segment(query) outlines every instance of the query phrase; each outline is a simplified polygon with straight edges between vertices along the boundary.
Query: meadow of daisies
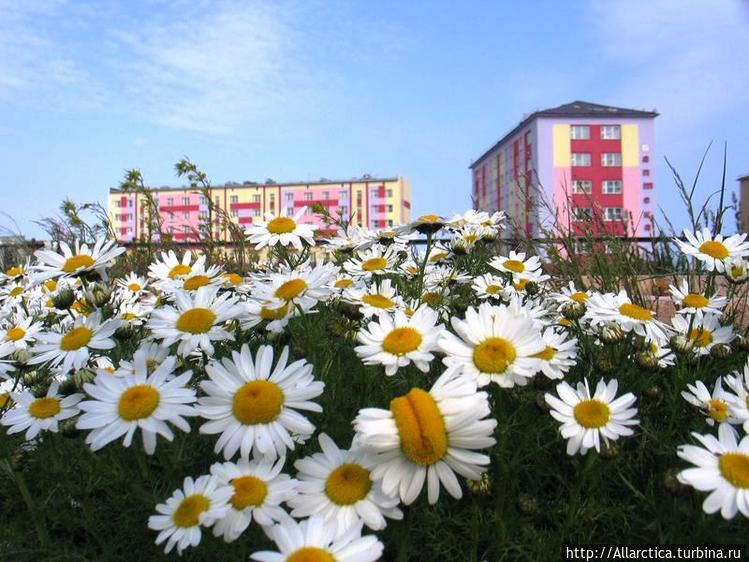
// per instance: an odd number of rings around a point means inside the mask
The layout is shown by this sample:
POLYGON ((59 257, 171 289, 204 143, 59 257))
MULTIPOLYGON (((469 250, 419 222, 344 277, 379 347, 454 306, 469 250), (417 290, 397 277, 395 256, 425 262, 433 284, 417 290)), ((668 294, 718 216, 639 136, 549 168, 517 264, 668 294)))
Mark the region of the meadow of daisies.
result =
POLYGON ((497 241, 505 222, 502 214, 471 211, 449 219, 428 215, 386 233, 347 226, 334 238, 316 242, 311 226, 298 223, 299 216, 269 216, 246 232, 247 242, 262 256, 243 270, 195 251, 159 251, 140 269, 122 247, 102 237, 40 251, 0 273, 0 547, 7 560, 219 560, 251 559, 266 562, 365 562, 379 560, 558 560, 563 542, 741 543, 749 511, 749 344, 742 323, 749 272, 747 235, 724 236, 705 227, 670 242, 682 267, 664 275, 675 315, 656 313, 664 297, 617 286, 597 287, 594 276, 567 278, 543 256, 503 248, 497 241))

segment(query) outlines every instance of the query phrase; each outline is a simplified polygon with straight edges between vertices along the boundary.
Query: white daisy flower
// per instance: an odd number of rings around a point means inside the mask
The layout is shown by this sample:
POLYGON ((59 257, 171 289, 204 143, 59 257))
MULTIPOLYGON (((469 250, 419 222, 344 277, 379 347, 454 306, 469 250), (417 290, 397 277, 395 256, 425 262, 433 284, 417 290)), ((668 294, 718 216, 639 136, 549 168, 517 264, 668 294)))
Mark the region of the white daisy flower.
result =
POLYGON ((97 272, 102 279, 106 280, 106 269, 116 257, 125 252, 125 248, 117 246, 115 241, 107 241, 102 238, 96 242, 92 249, 86 244, 76 243, 74 252, 66 242, 60 242, 61 254, 50 250, 37 250, 34 254, 39 261, 33 268, 35 272, 33 276, 35 281, 42 281, 56 277, 77 275, 91 271, 97 272))
POLYGON ((214 352, 212 341, 232 340, 234 336, 224 328, 225 324, 242 313, 242 308, 230 293, 217 294, 219 287, 208 286, 199 288, 192 295, 178 289, 174 294, 174 306, 166 306, 154 309, 148 323, 154 337, 162 340, 165 347, 179 341, 178 352, 183 357, 198 349, 210 355, 214 352))
POLYGON ((361 314, 367 318, 376 315, 390 313, 403 306, 403 299, 397 295, 390 279, 385 279, 378 282, 374 283, 369 287, 351 287, 343 292, 342 299, 345 301, 359 306, 361 314))
POLYGON ((732 326, 721 326, 717 315, 695 316, 692 320, 680 314, 676 314, 672 319, 672 325, 677 332, 684 335, 691 341, 694 351, 700 355, 705 355, 709 354, 712 348, 719 344, 728 344, 733 340, 735 335, 732 326))
POLYGON ((117 279, 116 284, 121 289, 127 300, 131 300, 139 297, 148 287, 148 281, 145 277, 140 276, 133 272, 129 272, 125 278, 117 279))
POLYGON ((200 271, 204 269, 205 260, 205 256, 198 256, 194 262, 192 261, 193 253, 188 249, 183 255, 181 261, 172 249, 167 252, 161 252, 160 258, 153 263, 149 265, 149 275, 156 280, 157 286, 161 287, 175 279, 184 278, 192 274, 193 271, 200 271))
POLYGON ((550 415, 563 424, 559 429, 563 438, 567 439, 567 455, 574 455, 578 453, 584 455, 593 447, 599 453, 601 439, 606 443, 616 440, 620 437, 633 435, 633 431, 629 426, 637 425, 640 421, 633 419, 637 412, 637 408, 630 408, 637 399, 631 392, 617 398, 618 381, 614 378, 607 384, 604 380, 599 381, 592 397, 587 379, 577 384, 577 390, 564 381, 556 386, 558 398, 550 393, 545 393, 545 400, 551 408, 550 415))
POLYGON ((744 436, 738 443, 736 433, 730 426, 722 425, 718 428, 718 439, 711 435, 691 434, 703 447, 692 445, 681 445, 678 449, 678 456, 696 466, 682 471, 677 475, 680 482, 703 492, 711 492, 703 503, 703 509, 708 515, 719 511, 724 519, 733 519, 739 510, 744 517, 749 517, 749 436, 744 436))
POLYGON ((4 272, 0 270, 0 282, 5 281, 12 281, 17 280, 22 277, 28 275, 30 271, 30 265, 31 261, 28 257, 25 262, 10 266, 4 272))
POLYGON ((215 453, 223 452, 224 458, 229 461, 238 451, 246 460, 253 451, 272 459, 285 456, 287 450, 295 450, 294 439, 307 439, 314 431, 316 427, 296 410, 321 412, 323 408, 310 400, 321 395, 325 386, 323 382, 314 380, 312 373, 313 366, 302 359, 287 365, 290 350, 285 346, 277 362, 273 367, 273 349, 269 346, 260 346, 254 362, 248 346, 244 344, 239 352, 232 352, 232 359, 227 358, 209 363, 205 368, 210 380, 199 383, 207 395, 200 398, 198 408, 200 415, 210 421, 201 426, 200 432, 207 434, 221 434, 215 446, 215 453))
POLYGON ((230 462, 213 464, 210 469, 211 473, 217 480, 220 485, 230 485, 234 492, 229 501, 229 508, 224 516, 214 524, 213 530, 214 536, 222 536, 226 542, 233 542, 248 528, 253 519, 261 526, 269 526, 289 516, 280 505, 296 495, 297 481, 282 473, 285 457, 275 461, 266 458, 249 461, 241 458, 237 463, 230 462))
POLYGON ((736 371, 731 374, 724 377, 728 389, 725 390, 724 398, 729 404, 731 415, 738 420, 743 420, 743 428, 746 433, 749 429, 749 361, 744 366, 743 373, 736 371))
POLYGON ((323 432, 318 438, 322 452, 297 460, 294 465, 297 470, 297 477, 300 481, 296 495, 287 502, 292 509, 292 516, 302 518, 317 515, 323 516, 326 522, 337 523, 337 536, 341 536, 363 521, 366 526, 375 531, 384 529, 386 525, 385 517, 401 520, 403 515, 397 507, 399 501, 397 497, 385 494, 381 488, 381 482, 372 479, 371 470, 375 463, 372 454, 354 442, 349 450, 339 449, 331 438, 323 432))
POLYGON ((489 263, 490 266, 499 271, 516 275, 520 275, 529 276, 535 273, 540 273, 541 264, 539 258, 535 256, 526 257, 525 252, 518 252, 510 251, 508 256, 498 256, 493 258, 489 263))
POLYGON ((684 230, 685 242, 675 238, 674 241, 683 253, 702 262, 708 271, 716 270, 721 273, 725 271, 725 265, 724 261, 728 258, 742 258, 749 255, 749 242, 744 242, 747 233, 733 235, 724 239, 722 234, 713 235, 707 227, 692 234, 689 230, 684 230))
MULTIPOLYGON (((120 360, 118 367, 114 374, 118 376, 128 374, 135 375, 135 362, 142 356, 146 364, 147 371, 149 374, 156 370, 169 356, 169 348, 161 345, 155 342, 143 342, 133 355, 132 361, 125 359, 120 360)), ((173 374, 167 374, 167 380, 173 379, 173 374)))
POLYGON ((721 309, 727 304, 727 298, 716 295, 708 297, 700 293, 696 293, 690 292, 687 280, 683 280, 678 288, 674 285, 670 285, 669 290, 672 296, 672 299, 679 308, 677 314, 711 314, 722 315, 721 309))
POLYGON ((84 383, 84 390, 93 400, 82 401, 78 407, 85 412, 77 421, 77 429, 92 430, 86 437, 86 442, 94 452, 124 435, 123 446, 130 447, 136 429, 141 429, 144 449, 148 455, 155 453, 157 434, 172 442, 174 436, 170 424, 185 432, 190 432, 190 424, 183 418, 197 415, 191 404, 196 401, 196 392, 187 386, 193 371, 187 371, 176 377, 171 377, 176 365, 176 356, 167 357, 153 372, 149 371, 145 353, 136 354, 133 361, 134 373, 114 376, 108 373, 99 373, 92 383, 84 383))
POLYGON ((198 546, 202 537, 201 527, 209 527, 224 516, 229 507, 228 502, 233 493, 232 486, 220 485, 214 476, 204 475, 194 480, 190 477, 185 478, 181 489, 177 489, 167 501, 156 506, 157 515, 149 516, 148 527, 159 532, 155 542, 158 546, 166 541, 165 552, 170 553, 176 545, 179 555, 189 546, 198 546))
POLYGON ((473 279, 472 289, 480 300, 492 299, 500 299, 505 298, 505 292, 504 290, 506 282, 503 278, 487 273, 473 279))
POLYGON ((396 259, 396 254, 392 246, 384 247, 380 245, 375 245, 367 250, 357 251, 357 258, 352 258, 343 263, 343 267, 348 273, 355 277, 368 279, 375 275, 382 275, 393 272, 396 259))
POLYGON ((304 266, 286 273, 271 274, 268 283, 258 284, 255 288, 254 297, 261 300, 277 299, 300 307, 305 311, 311 309, 318 301, 327 299, 333 293, 332 282, 338 272, 338 267, 328 262, 327 264, 318 264, 314 267, 304 266))
POLYGON ((742 283, 749 279, 749 261, 746 260, 740 257, 729 257, 724 260, 724 270, 726 278, 733 283, 742 283))
POLYGON ((568 286, 564 287, 557 293, 552 293, 550 296, 558 305, 556 310, 561 311, 565 305, 571 302, 585 304, 592 294, 590 290, 581 291, 575 285, 573 281, 570 281, 568 286))
POLYGON ((0 420, 1 424, 9 427, 6 433, 11 434, 26 431, 25 440, 32 440, 42 431, 58 432, 59 422, 71 418, 79 413, 78 404, 84 395, 77 393, 64 397, 58 394, 59 382, 53 381, 44 397, 36 398, 28 391, 10 392, 10 398, 14 405, 0 420))
POLYGON ((652 339, 663 339, 667 337, 667 327, 661 322, 657 320, 653 312, 639 305, 632 303, 625 290, 621 290, 618 294, 608 293, 604 294, 594 293, 587 301, 587 310, 585 318, 589 320, 593 326, 613 322, 617 324, 626 332, 634 331, 638 335, 652 339))
POLYGON ((367 328, 362 328, 356 338, 363 344, 355 348, 356 353, 362 360, 364 364, 371 365, 381 364, 385 366, 385 374, 392 377, 400 367, 404 367, 412 362, 421 372, 428 372, 430 363, 434 357, 432 351, 436 350, 443 326, 438 324, 439 318, 437 312, 427 306, 422 306, 410 316, 399 310, 392 316, 385 314, 380 315, 378 320, 369 323, 367 328))
POLYGON ((27 349, 29 345, 34 343, 43 326, 41 322, 34 322, 34 318, 30 316, 23 316, 19 315, 12 319, 8 328, 0 331, 0 344, 7 343, 11 344, 14 349, 27 349))
POLYGON ((120 321, 111 319, 101 322, 101 313, 97 311, 87 316, 78 316, 72 325, 62 333, 48 332, 42 332, 38 334, 38 342, 32 349, 34 355, 28 360, 28 364, 37 364, 49 362, 52 367, 61 366, 61 370, 65 373, 72 369, 80 369, 88 362, 90 355, 90 350, 107 350, 115 347, 115 343, 111 337, 120 325, 120 321))
POLYGON ((361 524, 342 537, 336 537, 336 524, 326 523, 322 517, 316 516, 299 522, 289 517, 279 524, 272 527, 268 532, 279 551, 262 551, 253 553, 249 558, 259 562, 375 562, 380 560, 384 549, 383 545, 374 535, 360 536, 361 524))
POLYGON ((505 389, 516 385, 522 386, 541 369, 541 360, 536 355, 543 352, 546 348, 539 329, 535 325, 533 320, 516 312, 504 305, 494 306, 488 303, 482 303, 477 310, 473 307, 467 308, 465 321, 453 316, 451 323, 457 335, 444 330, 439 341, 440 348, 448 355, 442 360, 446 366, 461 366, 464 374, 475 378, 480 386, 495 382, 505 389))
POLYGON ((273 246, 279 244, 283 246, 291 245, 301 251, 304 242, 311 246, 315 246, 314 233, 315 227, 311 224, 300 224, 299 221, 305 213, 307 206, 299 208, 292 217, 287 216, 284 208, 280 215, 276 216, 272 213, 266 213, 264 221, 249 226, 244 232, 251 243, 256 245, 256 249, 260 249, 266 246, 273 246))
POLYGON ((402 502, 408 505, 419 496, 426 479, 429 503, 434 504, 438 500, 441 483, 453 498, 462 498, 462 490, 454 472, 473 480, 479 479, 490 461, 489 457, 474 450, 494 446, 493 432, 498 421, 489 417, 491 413, 486 393, 477 391, 475 379, 460 375, 459 369, 450 368, 443 373, 428 392, 419 388, 413 388, 405 395, 392 399, 389 410, 370 408, 360 410, 354 422, 357 441, 377 454, 372 475, 374 480, 381 480, 384 493, 399 496, 402 502))
POLYGON ((224 280, 221 267, 215 265, 205 268, 205 265, 198 267, 193 265, 192 270, 189 274, 182 276, 178 276, 168 281, 163 282, 159 285, 165 292, 171 293, 176 290, 195 291, 202 287, 211 286, 220 287, 224 285, 224 280))
POLYGON ((569 336, 565 331, 549 326, 542 333, 542 338, 546 347, 543 351, 533 356, 541 360, 540 370, 543 374, 550 379, 562 379, 567 372, 577 363, 578 354, 577 343, 577 339, 569 336))
POLYGON ((277 333, 283 332, 289 321, 292 317, 300 315, 299 309, 280 299, 262 300, 249 299, 243 303, 244 309, 243 313, 239 316, 240 326, 243 330, 248 330, 263 322, 267 322, 265 329, 270 332, 277 333))
POLYGON ((711 427, 717 422, 720 424, 737 424, 743 421, 733 414, 727 391, 724 390, 721 377, 717 377, 712 394, 701 380, 696 381, 694 385, 688 383, 687 387, 688 391, 682 391, 681 395, 686 401, 701 410, 702 413, 707 416, 706 421, 711 427))

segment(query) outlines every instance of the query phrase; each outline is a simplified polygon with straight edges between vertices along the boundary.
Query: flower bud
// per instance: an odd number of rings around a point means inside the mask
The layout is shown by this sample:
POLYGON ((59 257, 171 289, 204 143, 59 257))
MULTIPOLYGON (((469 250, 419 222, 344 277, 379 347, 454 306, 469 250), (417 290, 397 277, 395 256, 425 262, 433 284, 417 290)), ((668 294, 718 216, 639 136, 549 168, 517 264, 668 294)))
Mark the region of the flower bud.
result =
POLYGON ((652 370, 658 369, 659 365, 659 361, 656 355, 649 351, 640 351, 635 354, 635 362, 641 367, 645 369, 652 370))
POLYGON ((720 343, 722 344, 716 344, 710 351, 710 355, 717 358, 724 358, 728 357, 731 353, 731 349, 729 345, 720 343))
POLYGON ((688 355, 692 353, 693 349, 693 342, 690 338, 683 334, 675 334, 670 340, 670 347, 678 354, 684 355, 688 355))
POLYGON ((530 495, 525 493, 521 493, 518 497, 518 504, 519 510, 523 513, 527 515, 531 515, 539 513, 539 504, 538 499, 530 495))
POLYGON ((612 345, 621 342, 624 338, 624 332, 618 324, 613 323, 609 323, 602 326, 600 329, 599 337, 604 344, 612 345))
POLYGON ((53 304, 56 309, 61 310, 69 310, 75 301, 75 294, 70 288, 65 288, 58 292, 52 299, 53 304))
POLYGON ((575 301, 571 301, 566 303, 562 306, 561 312, 564 317, 570 320, 576 320, 584 316, 587 310, 585 303, 575 301))
POLYGON ((470 493, 477 496, 488 496, 492 490, 492 483, 487 472, 483 472, 479 480, 473 480, 469 479, 466 481, 467 487, 470 493))

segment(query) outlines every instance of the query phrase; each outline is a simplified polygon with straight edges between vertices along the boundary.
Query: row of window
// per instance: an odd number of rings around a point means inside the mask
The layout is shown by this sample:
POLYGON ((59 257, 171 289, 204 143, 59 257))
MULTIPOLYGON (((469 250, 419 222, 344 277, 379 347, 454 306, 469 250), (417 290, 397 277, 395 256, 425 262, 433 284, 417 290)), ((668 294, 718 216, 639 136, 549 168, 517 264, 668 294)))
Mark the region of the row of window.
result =
MULTIPOLYGON (((608 167, 618 167, 622 165, 622 158, 621 153, 601 153, 601 166, 608 167)), ((588 167, 592 165, 591 153, 571 153, 571 166, 577 166, 588 167)))
MULTIPOLYGON (((603 194, 622 194, 622 180, 603 180, 601 186, 601 190, 603 194)), ((573 180, 572 185, 572 193, 577 194, 592 194, 593 181, 589 180, 573 180)))
MULTIPOLYGON (((602 207, 602 217, 604 221, 621 221, 623 218, 623 209, 620 207, 602 207)), ((573 207, 572 212, 574 220, 579 221, 589 222, 593 220, 593 213, 591 207, 573 207)))
MULTIPOLYGON (((600 126, 600 139, 605 140, 617 140, 621 138, 621 127, 617 125, 600 126)), ((570 138, 573 140, 590 140, 590 127, 586 125, 573 125, 570 129, 570 138)))

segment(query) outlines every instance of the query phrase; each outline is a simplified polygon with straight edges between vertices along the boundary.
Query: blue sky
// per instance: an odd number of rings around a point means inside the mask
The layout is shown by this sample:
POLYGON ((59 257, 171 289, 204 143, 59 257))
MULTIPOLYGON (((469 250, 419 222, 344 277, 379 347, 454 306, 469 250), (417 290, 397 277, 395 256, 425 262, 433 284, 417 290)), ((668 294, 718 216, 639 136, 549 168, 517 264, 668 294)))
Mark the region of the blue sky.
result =
MULTIPOLYGON (((9 215, 28 236, 42 233, 31 221, 54 214, 61 199, 105 202, 107 188, 117 184, 127 168, 140 168, 150 185, 176 185, 172 164, 186 155, 207 171, 213 182, 274 179, 278 181, 402 174, 411 180, 414 212, 452 213, 470 207, 470 163, 529 112, 579 99, 634 108, 656 108, 661 114, 656 123, 656 150, 691 178, 709 141, 714 142, 698 193, 703 196, 720 185, 723 141, 728 143, 728 185, 735 190, 737 176, 749 172, 749 3, 744 0, 598 0, 505 2, 349 1, 130 1, 0 0, 0 211, 9 215)), ((686 222, 668 171, 661 162, 656 177, 659 204, 680 227, 686 222)), ((8 216, 0 216, 0 225, 13 226, 8 216)))

